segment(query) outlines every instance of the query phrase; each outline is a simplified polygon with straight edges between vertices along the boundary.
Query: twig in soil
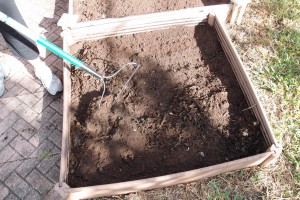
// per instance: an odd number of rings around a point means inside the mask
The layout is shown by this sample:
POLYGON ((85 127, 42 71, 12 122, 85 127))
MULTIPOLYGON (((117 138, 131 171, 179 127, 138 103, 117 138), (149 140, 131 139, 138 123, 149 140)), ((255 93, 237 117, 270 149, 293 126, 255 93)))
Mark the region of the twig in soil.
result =
POLYGON ((174 150, 177 146, 181 144, 181 141, 179 141, 170 149, 173 150, 174 150))
POLYGON ((167 113, 165 113, 163 118, 160 124, 160 126, 161 128, 166 120, 167 113))
POLYGON ((243 111, 245 111, 253 108, 257 105, 255 104, 252 106, 242 110, 243 111))

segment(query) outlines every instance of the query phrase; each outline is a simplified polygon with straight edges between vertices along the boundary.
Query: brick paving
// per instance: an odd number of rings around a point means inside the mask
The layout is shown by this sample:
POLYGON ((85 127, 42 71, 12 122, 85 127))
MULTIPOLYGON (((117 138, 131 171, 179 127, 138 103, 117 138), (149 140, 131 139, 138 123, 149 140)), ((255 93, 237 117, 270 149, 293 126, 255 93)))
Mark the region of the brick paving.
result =
MULTIPOLYGON (((2 36, 0 34, 0 54, 2 62, 11 69, 10 75, 5 80, 5 95, 0 98, 0 198, 9 200, 16 199, 34 200, 45 199, 53 199, 52 189, 58 181, 59 175, 62 121, 62 96, 50 96, 42 86, 39 80, 34 76, 33 67, 24 60, 15 57, 10 53, 2 36)), ((52 42, 62 47, 62 40, 60 37, 61 28, 56 25, 58 20, 62 14, 67 12, 68 0, 15 0, 21 13, 29 27, 36 32, 42 33, 52 42)), ((57 76, 62 80, 62 60, 45 49, 39 46, 41 57, 57 76)))

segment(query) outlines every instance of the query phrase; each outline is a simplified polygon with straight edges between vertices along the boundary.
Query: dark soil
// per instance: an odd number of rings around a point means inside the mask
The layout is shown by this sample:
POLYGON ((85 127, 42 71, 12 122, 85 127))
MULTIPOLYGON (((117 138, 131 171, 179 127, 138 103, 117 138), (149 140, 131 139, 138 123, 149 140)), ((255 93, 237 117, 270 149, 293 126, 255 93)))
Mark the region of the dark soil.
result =
POLYGON ((74 12, 80 16, 79 20, 81 21, 94 20, 104 18, 121 17, 126 16, 143 14, 157 12, 161 12, 180 9, 196 7, 228 3, 230 0, 201 0, 203 1, 197 0, 198 1, 184 0, 171 1, 161 0, 112 0, 91 1, 85 0, 74 0, 74 12))
POLYGON ((128 77, 133 72, 133 67, 128 68, 116 77, 106 82, 107 89, 100 109, 99 101, 103 86, 100 80, 80 70, 73 70, 72 77, 72 107, 70 168, 68 182, 71 187, 89 186, 141 179, 185 171, 213 165, 265 152, 266 148, 260 126, 248 105, 218 40, 217 35, 214 29, 205 24, 200 24, 196 27, 177 27, 172 29, 124 36, 95 41, 77 43, 72 48, 75 55, 103 74, 111 74, 125 64, 132 61, 141 64, 140 68, 129 83, 127 90, 120 92, 128 77))

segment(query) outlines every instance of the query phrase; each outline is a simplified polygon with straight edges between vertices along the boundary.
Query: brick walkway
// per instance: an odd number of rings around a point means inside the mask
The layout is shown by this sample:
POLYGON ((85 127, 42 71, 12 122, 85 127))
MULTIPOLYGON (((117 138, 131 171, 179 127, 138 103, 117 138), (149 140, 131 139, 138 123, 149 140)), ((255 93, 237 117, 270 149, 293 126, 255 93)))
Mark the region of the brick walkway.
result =
MULTIPOLYGON (((5 81, 6 92, 4 96, 0 98, 0 199, 27 199, 33 200, 49 198, 49 192, 58 181, 59 174, 62 121, 62 97, 54 97, 48 94, 44 89, 38 79, 35 78, 32 66, 25 61, 12 56, 1 35, 0 40, 0 48, 1 56, 5 61, 5 65, 11 66, 11 72, 9 77, 5 81)), ((62 30, 56 26, 57 21, 63 13, 67 12, 67 0, 15 0, 29 27, 34 30, 39 32, 43 32, 48 39, 62 47, 62 40, 59 35, 62 30)), ((42 58, 58 77, 62 80, 62 60, 44 49, 40 48, 42 58)))

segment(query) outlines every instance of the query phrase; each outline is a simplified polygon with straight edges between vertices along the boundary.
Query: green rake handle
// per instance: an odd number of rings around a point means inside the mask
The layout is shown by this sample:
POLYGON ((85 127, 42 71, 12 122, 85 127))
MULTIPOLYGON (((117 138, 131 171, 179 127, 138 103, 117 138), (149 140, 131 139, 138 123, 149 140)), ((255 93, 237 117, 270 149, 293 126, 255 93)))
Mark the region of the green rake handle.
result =
POLYGON ((62 49, 56 45, 52 43, 43 37, 35 33, 23 25, 8 16, 2 12, 0 10, 0 21, 6 24, 22 34, 23 35, 33 40, 58 56, 66 60, 70 63, 74 65, 78 68, 83 70, 95 76, 96 77, 103 79, 104 77, 86 64, 72 55, 66 52, 62 49))

